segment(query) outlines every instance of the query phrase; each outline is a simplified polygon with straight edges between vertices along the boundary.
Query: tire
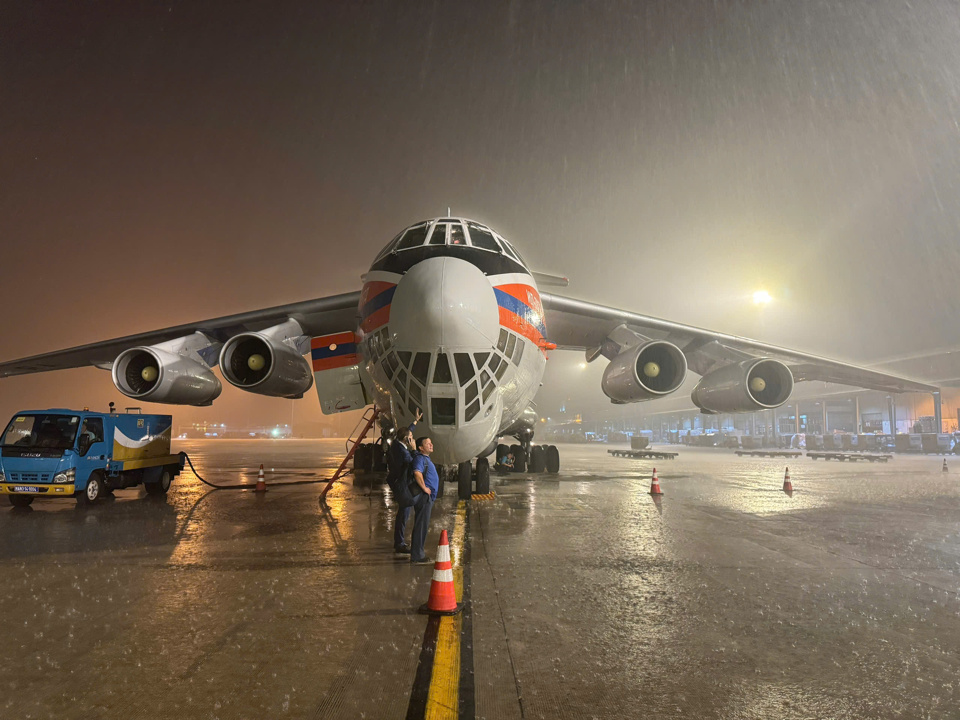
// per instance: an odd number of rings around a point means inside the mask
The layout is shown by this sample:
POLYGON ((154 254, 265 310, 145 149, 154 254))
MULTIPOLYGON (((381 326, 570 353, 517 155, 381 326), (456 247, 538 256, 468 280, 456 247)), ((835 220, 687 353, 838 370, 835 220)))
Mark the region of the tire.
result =
POLYGON ((559 452, 556 446, 551 445, 547 446, 546 457, 546 470, 551 474, 555 474, 559 473, 560 467, 560 459, 559 452))
POLYGON ((438 479, 438 489, 434 500, 438 499, 443 496, 444 492, 444 487, 447 473, 446 472, 445 466, 437 467, 438 479))
POLYGON ((520 445, 512 445, 510 451, 514 456, 514 472, 522 473, 526 472, 527 459, 523 447, 520 445))
POLYGON ((99 472, 93 472, 89 477, 87 485, 85 489, 79 492, 78 497, 78 504, 91 505, 97 502, 104 494, 105 487, 103 477, 99 472))
POLYGON ((470 499, 472 491, 472 466, 470 462, 464 462, 459 464, 458 469, 458 498, 465 500, 470 499))
POLYGON ((541 473, 545 471, 546 453, 542 446, 534 446, 531 450, 529 469, 530 473, 541 473))
POLYGON ((29 507, 32 503, 34 499, 32 496, 11 494, 7 496, 11 506, 20 508, 29 507))
POLYGON ((498 444, 496 450, 495 463, 499 463, 503 457, 505 457, 510 451, 510 447, 505 444, 498 444))
POLYGON ((169 470, 163 467, 160 478, 158 481, 150 483, 145 483, 144 487, 147 493, 151 495, 163 495, 167 493, 172 483, 172 476, 169 470))
POLYGON ((485 458, 478 458, 476 465, 476 492, 479 494, 488 494, 490 491, 490 482, 489 461, 485 458))

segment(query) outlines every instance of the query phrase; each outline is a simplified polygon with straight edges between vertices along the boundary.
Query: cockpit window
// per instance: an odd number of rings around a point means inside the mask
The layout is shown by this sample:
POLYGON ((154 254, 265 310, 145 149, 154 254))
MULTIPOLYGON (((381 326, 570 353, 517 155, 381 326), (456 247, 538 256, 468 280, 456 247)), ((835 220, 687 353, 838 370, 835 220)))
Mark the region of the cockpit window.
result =
POLYGON ((400 250, 408 249, 422 245, 426 237, 428 225, 424 225, 416 226, 407 230, 403 237, 397 245, 395 249, 400 250))
POLYGON ((471 243, 474 247, 478 247, 483 249, 498 252, 502 250, 490 232, 476 224, 470 223, 468 226, 471 243))
POLYGON ((466 245, 466 241, 462 225, 460 224, 450 225, 449 238, 449 245, 466 245))
POLYGON ((438 425, 454 425, 456 422, 456 400, 452 398, 431 398, 431 424, 435 426, 438 425))
POLYGON ((437 223, 431 236, 428 245, 442 245, 446 244, 446 230, 448 225, 444 223, 437 223))
POLYGON ((501 236, 497 236, 503 245, 508 255, 524 265, 526 265, 523 259, 513 246, 504 238, 501 236))

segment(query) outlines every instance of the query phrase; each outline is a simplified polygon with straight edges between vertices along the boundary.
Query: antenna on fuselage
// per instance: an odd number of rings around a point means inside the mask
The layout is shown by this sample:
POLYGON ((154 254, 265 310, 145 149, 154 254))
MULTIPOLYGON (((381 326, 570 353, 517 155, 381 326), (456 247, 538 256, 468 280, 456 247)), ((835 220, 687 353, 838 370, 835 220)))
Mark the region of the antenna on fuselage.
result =
POLYGON ((452 217, 451 213, 451 209, 448 205, 447 212, 447 213, 446 217, 452 217))

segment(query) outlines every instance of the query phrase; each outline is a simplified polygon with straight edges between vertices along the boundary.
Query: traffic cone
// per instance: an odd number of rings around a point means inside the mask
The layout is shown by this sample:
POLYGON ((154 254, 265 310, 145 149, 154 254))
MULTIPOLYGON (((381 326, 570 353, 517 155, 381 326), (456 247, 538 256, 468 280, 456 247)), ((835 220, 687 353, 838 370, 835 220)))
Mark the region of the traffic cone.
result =
POLYGON ((789 474, 789 467, 785 468, 785 473, 783 482, 783 486, 782 491, 790 495, 793 491, 791 480, 789 474))
POLYGON ((942 468, 942 472, 944 472, 944 473, 948 472, 947 462, 945 458, 944 457, 942 468))
POLYGON ((656 470, 654 467, 652 474, 650 494, 655 496, 663 494, 660 488, 659 481, 656 470))
POLYGON ((259 469, 257 483, 256 482, 255 492, 266 492, 267 490, 265 482, 264 469, 262 463, 259 469))
POLYGON ((464 605, 457 603, 451 563, 447 531, 443 530, 441 534, 428 601, 418 609, 420 613, 434 615, 453 615, 459 613, 464 605))

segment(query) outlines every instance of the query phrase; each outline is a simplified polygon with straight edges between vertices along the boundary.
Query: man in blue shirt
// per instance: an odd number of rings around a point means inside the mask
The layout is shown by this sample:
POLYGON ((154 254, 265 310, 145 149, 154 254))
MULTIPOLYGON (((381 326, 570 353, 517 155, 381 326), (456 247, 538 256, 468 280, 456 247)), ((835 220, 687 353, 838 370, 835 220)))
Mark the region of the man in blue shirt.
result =
POLYGON ((414 458, 413 465, 414 477, 422 492, 417 495, 414 502, 415 518, 411 544, 411 562, 417 564, 426 564, 433 563, 431 559, 425 555, 424 546, 429 526, 431 511, 439 486, 439 477, 435 466, 429 457, 433 450, 432 440, 428 437, 420 437, 416 442, 418 453, 414 458))

